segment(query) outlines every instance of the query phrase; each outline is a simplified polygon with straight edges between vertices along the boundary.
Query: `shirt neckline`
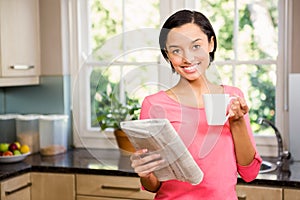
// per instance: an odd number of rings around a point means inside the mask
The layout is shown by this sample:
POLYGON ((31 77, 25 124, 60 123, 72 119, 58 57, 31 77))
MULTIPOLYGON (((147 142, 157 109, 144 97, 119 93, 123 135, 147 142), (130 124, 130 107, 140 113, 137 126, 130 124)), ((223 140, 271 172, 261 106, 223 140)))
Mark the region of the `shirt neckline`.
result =
MULTIPOLYGON (((179 102, 172 98, 167 94, 165 90, 161 90, 160 93, 164 94, 163 95, 174 103, 187 108, 200 110, 204 110, 204 107, 196 107, 185 105, 179 102)), ((226 94, 226 87, 225 85, 221 85, 224 89, 224 94, 226 94)))

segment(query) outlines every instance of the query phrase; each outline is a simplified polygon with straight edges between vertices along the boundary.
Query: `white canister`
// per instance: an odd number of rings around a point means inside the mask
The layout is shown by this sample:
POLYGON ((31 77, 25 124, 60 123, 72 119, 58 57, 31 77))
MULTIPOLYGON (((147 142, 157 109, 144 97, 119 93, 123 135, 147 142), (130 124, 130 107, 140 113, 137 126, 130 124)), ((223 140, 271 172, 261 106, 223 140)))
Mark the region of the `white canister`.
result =
POLYGON ((39 122, 40 142, 40 150, 47 149, 50 147, 55 146, 60 146, 66 149, 67 149, 68 145, 68 116, 66 115, 43 115, 39 118, 39 122))
POLYGON ((39 119, 40 115, 28 114, 30 115, 18 115, 16 118, 16 131, 17 139, 22 145, 25 144, 29 146, 31 153, 34 153, 39 152, 39 119))

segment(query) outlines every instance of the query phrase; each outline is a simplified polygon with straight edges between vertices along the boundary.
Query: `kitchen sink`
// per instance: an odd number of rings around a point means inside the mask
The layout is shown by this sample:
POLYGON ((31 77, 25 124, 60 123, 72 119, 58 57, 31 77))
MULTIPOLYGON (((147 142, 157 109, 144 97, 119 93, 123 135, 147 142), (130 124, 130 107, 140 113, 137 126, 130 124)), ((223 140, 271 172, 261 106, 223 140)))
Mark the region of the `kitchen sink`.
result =
POLYGON ((277 165, 271 162, 266 161, 262 161, 262 162, 259 173, 266 173, 271 172, 275 170, 276 170, 277 166, 277 165))

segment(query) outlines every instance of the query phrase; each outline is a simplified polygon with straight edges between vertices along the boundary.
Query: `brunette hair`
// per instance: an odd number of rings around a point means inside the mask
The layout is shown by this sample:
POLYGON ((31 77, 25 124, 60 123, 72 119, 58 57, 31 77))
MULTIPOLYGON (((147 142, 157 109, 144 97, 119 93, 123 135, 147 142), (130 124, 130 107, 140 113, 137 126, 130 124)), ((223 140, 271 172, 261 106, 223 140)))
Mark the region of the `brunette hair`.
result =
MULTIPOLYGON (((184 10, 180 10, 175 13, 168 18, 163 25, 161 29, 159 37, 159 41, 161 52, 164 58, 169 62, 169 61, 166 50, 166 42, 168 34, 172 28, 180 27, 181 26, 188 23, 192 23, 198 25, 203 32, 207 35, 208 41, 209 42, 210 42, 212 37, 214 42, 214 47, 213 51, 209 53, 210 57, 210 61, 211 63, 214 59, 214 55, 217 48, 217 41, 215 33, 213 28, 210 22, 206 16, 201 13, 196 11, 184 10)), ((170 62, 173 72, 175 72, 173 65, 170 62)))

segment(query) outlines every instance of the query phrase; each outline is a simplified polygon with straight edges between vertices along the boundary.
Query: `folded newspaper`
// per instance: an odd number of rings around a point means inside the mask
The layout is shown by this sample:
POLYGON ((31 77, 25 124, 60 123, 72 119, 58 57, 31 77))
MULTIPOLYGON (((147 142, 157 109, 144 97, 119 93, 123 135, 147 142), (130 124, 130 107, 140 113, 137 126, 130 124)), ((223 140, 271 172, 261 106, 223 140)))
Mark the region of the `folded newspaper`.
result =
POLYGON ((192 184, 198 184, 202 181, 203 177, 203 173, 193 158, 177 133, 173 127, 167 119, 146 119, 142 120, 125 121, 121 122, 121 128, 127 135, 130 141, 136 149, 148 149, 148 153, 156 153, 160 154, 162 158, 166 161, 160 168, 154 171, 154 174, 158 177, 159 181, 165 181, 175 179, 182 181, 189 182, 192 184))

